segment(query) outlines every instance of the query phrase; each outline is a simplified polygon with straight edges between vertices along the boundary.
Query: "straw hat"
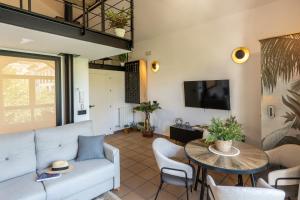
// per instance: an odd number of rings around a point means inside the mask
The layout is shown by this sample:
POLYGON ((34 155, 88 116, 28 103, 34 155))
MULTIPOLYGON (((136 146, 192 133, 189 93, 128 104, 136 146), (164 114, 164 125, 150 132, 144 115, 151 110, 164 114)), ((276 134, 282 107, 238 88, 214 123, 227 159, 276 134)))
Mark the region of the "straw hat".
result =
POLYGON ((51 167, 48 168, 47 173, 53 173, 51 174, 60 173, 67 173, 72 171, 74 167, 67 162, 68 161, 62 160, 58 160, 60 161, 54 161, 51 166, 51 167))

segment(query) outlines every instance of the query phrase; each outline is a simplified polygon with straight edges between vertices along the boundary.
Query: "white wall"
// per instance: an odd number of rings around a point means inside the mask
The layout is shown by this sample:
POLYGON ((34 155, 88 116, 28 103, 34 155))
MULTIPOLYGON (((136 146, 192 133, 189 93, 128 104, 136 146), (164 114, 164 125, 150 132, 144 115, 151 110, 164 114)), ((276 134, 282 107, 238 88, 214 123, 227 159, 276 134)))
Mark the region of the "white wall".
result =
POLYGON ((150 40, 143 41, 136 43, 133 56, 135 59, 146 58, 150 64, 154 59, 160 61, 160 72, 154 73, 149 70, 148 79, 148 92, 149 100, 157 100, 161 105, 163 109, 154 113, 152 118, 155 125, 158 127, 156 132, 163 134, 168 134, 169 130, 169 125, 173 124, 176 117, 181 117, 192 124, 198 124, 209 123, 212 117, 227 117, 231 114, 236 115, 243 126, 247 136, 247 142, 259 145, 261 137, 260 118, 260 105, 261 101, 260 80, 260 45, 259 40, 269 37, 298 32, 300 32, 299 19, 300 21, 300 0, 278 0, 271 4, 244 12, 225 17, 186 29, 159 36, 150 40), (183 81, 194 80, 208 80, 211 79, 230 79, 231 91, 231 104, 232 108, 231 112, 196 108, 188 108, 184 107, 184 102, 183 81), (236 64, 231 61, 231 53, 233 49, 240 46, 245 46, 249 48, 251 52, 251 57, 247 63, 240 65, 236 64), (150 50, 152 51, 152 55, 147 59, 144 52, 150 50))
POLYGON ((89 65, 89 61, 87 58, 79 57, 75 57, 73 62, 74 70, 74 117, 74 121, 77 122, 87 120, 89 120, 89 65), (81 105, 82 103, 79 102, 79 91, 80 91, 83 97, 83 110, 87 110, 87 114, 85 115, 79 115, 77 114, 78 110, 81 110, 81 105))

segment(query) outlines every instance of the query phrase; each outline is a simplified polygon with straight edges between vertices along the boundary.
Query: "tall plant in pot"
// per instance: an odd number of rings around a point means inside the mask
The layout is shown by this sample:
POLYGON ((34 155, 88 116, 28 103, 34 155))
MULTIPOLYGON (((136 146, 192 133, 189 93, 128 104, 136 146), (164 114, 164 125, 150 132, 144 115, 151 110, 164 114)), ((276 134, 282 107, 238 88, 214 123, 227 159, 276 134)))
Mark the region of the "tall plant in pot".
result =
POLYGON ((234 116, 232 116, 225 120, 214 118, 213 118, 211 123, 208 128, 209 133, 210 133, 206 140, 207 143, 211 143, 214 142, 217 149, 218 150, 225 153, 230 151, 232 146, 232 141, 240 141, 244 140, 245 136, 244 136, 241 124, 239 124, 234 116))
POLYGON ((110 24, 111 29, 112 28, 114 28, 115 32, 115 34, 119 37, 124 37, 126 32, 125 27, 127 26, 130 19, 130 13, 123 8, 119 11, 115 12, 113 10, 109 10, 105 13, 107 21, 108 20, 110 24))
POLYGON ((154 101, 153 102, 149 101, 148 102, 144 102, 140 103, 140 105, 134 108, 135 111, 139 111, 144 113, 145 115, 144 127, 143 132, 143 136, 146 137, 152 137, 153 135, 153 128, 151 127, 150 120, 150 114, 154 112, 156 110, 161 109, 158 102, 154 101))

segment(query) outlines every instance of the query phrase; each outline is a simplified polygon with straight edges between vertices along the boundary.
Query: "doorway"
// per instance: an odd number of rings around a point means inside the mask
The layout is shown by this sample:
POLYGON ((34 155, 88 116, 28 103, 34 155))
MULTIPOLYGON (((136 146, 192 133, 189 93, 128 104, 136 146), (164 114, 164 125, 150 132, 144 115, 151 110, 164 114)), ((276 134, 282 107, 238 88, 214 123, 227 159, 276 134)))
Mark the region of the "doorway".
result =
POLYGON ((121 114, 122 110, 126 107, 125 100, 125 87, 124 72, 120 71, 103 70, 89 69, 90 107, 90 118, 93 122, 94 130, 96 134, 106 134, 104 135, 112 134, 116 131, 123 129, 123 123, 121 118, 121 114))

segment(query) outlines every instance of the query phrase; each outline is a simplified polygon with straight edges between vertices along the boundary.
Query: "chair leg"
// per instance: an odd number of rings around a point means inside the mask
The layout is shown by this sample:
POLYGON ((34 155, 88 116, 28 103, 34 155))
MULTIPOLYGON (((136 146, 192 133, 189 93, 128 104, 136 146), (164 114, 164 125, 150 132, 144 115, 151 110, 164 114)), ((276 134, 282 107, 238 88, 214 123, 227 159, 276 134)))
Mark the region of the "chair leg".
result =
POLYGON ((187 200, 189 200, 189 193, 188 195, 189 191, 188 186, 186 182, 186 188, 187 200))
POLYGON ((163 182, 162 180, 159 186, 158 190, 156 194, 155 199, 156 200, 161 189, 163 184, 163 182))
POLYGON ((186 190, 187 200, 189 200, 189 193, 188 195, 189 191, 188 180, 189 179, 185 178, 185 184, 186 190))
POLYGON ((209 190, 207 190, 207 200, 210 200, 209 194, 209 190))

